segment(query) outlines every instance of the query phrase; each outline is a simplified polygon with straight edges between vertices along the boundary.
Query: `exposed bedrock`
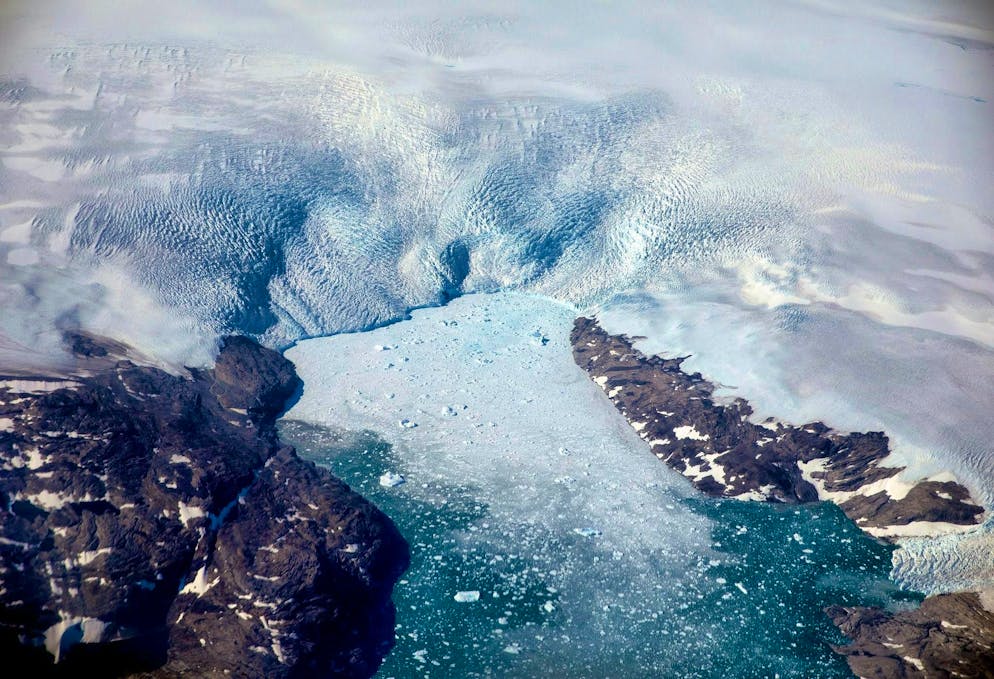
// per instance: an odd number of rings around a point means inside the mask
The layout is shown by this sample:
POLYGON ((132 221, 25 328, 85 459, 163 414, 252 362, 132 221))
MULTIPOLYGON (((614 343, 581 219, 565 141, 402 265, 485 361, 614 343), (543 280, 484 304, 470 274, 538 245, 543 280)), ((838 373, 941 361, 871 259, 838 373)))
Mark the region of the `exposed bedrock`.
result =
POLYGON ((654 455, 691 480, 697 488, 708 495, 788 503, 832 500, 867 533, 884 538, 965 529, 980 523, 985 513, 964 486, 946 477, 909 483, 898 477, 904 468, 881 465, 890 452, 887 436, 883 432, 839 433, 818 422, 796 426, 770 420, 759 424, 748 421, 753 409, 741 398, 719 402, 713 396, 715 386, 697 373, 687 373, 680 368, 684 359, 647 356, 634 348, 632 337, 608 335, 593 318, 577 318, 571 335, 574 357, 649 445, 654 455))
POLYGON ((42 676, 98 671, 99 675, 288 677, 325 675, 369 677, 393 643, 392 586, 408 564, 408 546, 388 517, 327 472, 303 460, 278 440, 273 423, 301 384, 291 364, 280 355, 239 336, 225 339, 214 368, 179 376, 121 359, 122 346, 76 335, 68 340, 86 371, 63 379, 0 379, 0 641, 5 659, 42 676))
POLYGON ((834 647, 837 652, 845 655, 852 671, 859 677, 914 678, 932 677, 938 679, 989 679, 994 677, 994 612, 988 599, 994 600, 994 593, 960 592, 933 596, 925 600, 919 608, 890 615, 876 608, 831 607, 826 611, 841 631, 854 640, 851 644, 834 647))

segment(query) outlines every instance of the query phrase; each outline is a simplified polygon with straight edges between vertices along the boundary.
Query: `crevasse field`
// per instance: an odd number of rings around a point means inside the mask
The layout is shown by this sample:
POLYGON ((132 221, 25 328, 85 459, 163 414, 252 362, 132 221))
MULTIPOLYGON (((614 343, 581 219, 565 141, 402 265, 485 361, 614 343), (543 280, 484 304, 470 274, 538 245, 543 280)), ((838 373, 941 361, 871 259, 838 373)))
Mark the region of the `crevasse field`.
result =
POLYGON ((644 351, 693 356, 686 365, 751 401, 759 417, 822 421, 841 430, 885 429, 909 479, 951 471, 990 508, 994 491, 994 14, 982 0, 949 2, 559 3, 244 2, 236 8, 184 0, 171 3, 3 3, 0 14, 0 363, 9 370, 57 372, 64 364, 59 331, 76 326, 125 341, 170 369, 211 362, 219 334, 243 332, 289 352, 307 385, 282 434, 388 510, 414 546, 414 566, 398 590, 398 646, 382 676, 648 673, 764 675, 837 676, 847 671, 824 644, 840 640, 819 611, 831 602, 903 605, 918 593, 992 585, 994 524, 961 536, 905 541, 896 552, 863 539, 833 507, 791 509, 707 503, 656 460, 570 360, 567 336, 575 315, 597 313, 609 331, 642 335, 644 351), (387 489, 377 481, 387 471, 404 474, 407 483, 387 489), (479 602, 456 603, 454 593, 479 590, 479 602), (746 626, 748 651, 729 641, 746 626))

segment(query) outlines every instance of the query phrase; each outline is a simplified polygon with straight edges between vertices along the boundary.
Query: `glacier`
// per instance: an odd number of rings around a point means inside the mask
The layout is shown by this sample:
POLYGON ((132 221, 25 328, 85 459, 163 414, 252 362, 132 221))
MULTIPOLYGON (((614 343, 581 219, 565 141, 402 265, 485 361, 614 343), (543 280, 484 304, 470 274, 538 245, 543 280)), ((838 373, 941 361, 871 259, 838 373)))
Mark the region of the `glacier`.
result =
MULTIPOLYGON (((332 358, 311 356, 307 338, 334 337, 356 353, 353 379, 397 380, 383 406, 369 384, 342 402, 319 402, 321 379, 312 378, 300 404, 310 421, 380 433, 391 450, 364 491, 438 501, 418 475, 473 488, 467 500, 498 509, 522 504, 503 519, 556 532, 541 519, 551 503, 577 522, 567 530, 576 550, 618 550, 632 572, 654 539, 673 567, 710 551, 719 524, 680 503, 684 487, 650 465, 605 470, 604 483, 657 483, 602 503, 605 486, 532 488, 512 466, 543 474, 607 456, 541 431, 565 433, 566 424, 542 418, 546 400, 629 452, 642 443, 611 416, 594 414, 594 390, 566 381, 565 365, 533 358, 557 352, 559 323, 572 313, 596 313, 612 331, 644 335, 645 350, 692 355, 689 365, 753 402, 758 412, 800 421, 820 419, 839 429, 884 429, 895 439, 895 460, 917 475, 952 470, 989 508, 994 500, 994 424, 994 137, 990 125, 994 88, 994 15, 981 3, 834 1, 592 4, 579 11, 569 4, 472 1, 456 9, 437 2, 247 2, 238 9, 190 0, 163 3, 53 2, 0 4, 0 361, 9 374, 65 371, 62 330, 80 328, 137 346, 141 359, 175 371, 212 362, 219 335, 242 332, 298 357, 315 376, 332 358), (461 402, 412 403, 406 376, 439 381, 446 359, 468 357, 457 343, 448 357, 401 341, 429 318, 469 313, 479 302, 509 315, 480 338, 531 391, 502 428, 493 414, 468 430, 461 402), (642 507, 659 511, 660 493, 672 495, 675 536, 653 526, 614 532, 612 520, 642 507), (472 439, 504 455, 518 432, 532 432, 521 443, 569 454, 510 456, 483 466, 458 444, 472 439), (380 488, 376 478, 403 471, 405 484, 380 488), (514 356, 549 379, 539 385, 514 356), (444 450, 449 471, 430 457, 444 450)), ((976 534, 909 542, 891 554, 894 579, 923 592, 990 584, 991 522, 976 534)), ((520 396, 481 362, 476 393, 520 396)), ((520 638, 497 649, 506 656, 528 655, 520 638)), ((494 528, 489 539, 504 546, 511 538, 494 528)), ((437 326, 441 339, 458 326, 437 326)))
POLYGON ((377 2, 360 12, 332 3, 256 7, 271 25, 233 21, 219 7, 185 10, 211 27, 212 41, 187 21, 169 30, 125 19, 102 23, 116 5, 96 3, 83 12, 63 2, 53 35, 31 5, 16 3, 6 10, 0 98, 0 265, 8 298, 26 306, 2 326, 9 344, 57 349, 44 335, 52 321, 66 318, 99 331, 129 333, 127 339, 175 362, 204 362, 204 346, 219 332, 246 332, 280 347, 298 338, 374 327, 465 292, 523 289, 582 305, 634 287, 665 292, 733 279, 743 305, 759 308, 796 304, 842 307, 888 325, 925 328, 992 347, 991 223, 994 144, 989 129, 991 22, 981 12, 961 7, 940 22, 923 2, 878 12, 853 4, 798 3, 778 12, 776 22, 734 5, 640 5, 628 12, 599 7, 577 15, 553 4, 497 8, 483 1, 458 16, 428 2, 404 10, 377 2), (61 295, 31 293, 53 269, 66 277, 61 295), (154 315, 157 306, 167 309, 142 329, 124 320, 154 315), (690 40, 708 26, 720 39, 690 40), (135 294, 146 300, 123 312, 135 294), (554 19, 560 33, 542 35, 554 19))

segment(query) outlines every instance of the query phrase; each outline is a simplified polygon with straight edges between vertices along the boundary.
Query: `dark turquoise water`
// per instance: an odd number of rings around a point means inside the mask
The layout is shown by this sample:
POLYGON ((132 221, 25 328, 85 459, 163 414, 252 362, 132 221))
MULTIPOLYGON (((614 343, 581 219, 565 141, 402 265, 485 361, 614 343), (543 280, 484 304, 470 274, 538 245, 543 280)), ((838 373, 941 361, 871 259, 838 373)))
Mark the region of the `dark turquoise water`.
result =
MULTIPOLYGON (((558 590, 554 578, 556 552, 575 548, 586 539, 576 535, 546 536, 541 553, 528 552, 535 539, 521 541, 521 550, 498 548, 474 537, 487 527, 489 507, 475 500, 471 488, 420 485, 383 488, 378 484, 379 475, 398 466, 390 446, 371 433, 333 431, 297 422, 282 422, 281 436, 305 457, 327 467, 391 516, 412 546, 412 565, 394 591, 397 608, 397 645, 380 670, 379 677, 620 677, 851 677, 844 661, 828 645, 845 641, 822 612, 830 604, 902 607, 921 600, 918 595, 900 591, 888 578, 891 548, 863 535, 833 504, 797 507, 695 498, 686 501, 692 510, 712 520, 713 552, 693 558, 686 572, 671 573, 661 564, 656 586, 669 604, 648 614, 638 601, 625 600, 625 582, 603 582, 603 588, 615 592, 612 603, 576 601, 578 594, 558 590), (468 587, 482 592, 479 602, 457 603, 452 594, 468 587)), ((644 596, 644 590, 633 589, 629 596, 644 596)))

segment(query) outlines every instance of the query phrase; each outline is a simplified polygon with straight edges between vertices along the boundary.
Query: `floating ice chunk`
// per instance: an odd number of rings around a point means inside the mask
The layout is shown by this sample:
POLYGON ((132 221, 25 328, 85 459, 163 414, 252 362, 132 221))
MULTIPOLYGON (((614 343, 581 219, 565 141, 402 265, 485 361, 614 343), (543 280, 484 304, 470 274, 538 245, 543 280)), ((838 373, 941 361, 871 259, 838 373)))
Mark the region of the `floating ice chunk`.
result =
POLYGON ((748 594, 747 590, 744 585, 740 582, 736 582, 735 585, 743 594, 748 594))
POLYGON ((416 423, 408 419, 403 419, 399 421, 399 425, 404 428, 412 429, 418 426, 416 423))
POLYGON ((456 602, 463 603, 470 603, 479 601, 480 597, 480 592, 475 590, 470 591, 459 591, 453 597, 456 602))
POLYGON ((532 344, 539 346, 544 346, 548 344, 550 340, 546 335, 539 330, 536 330, 530 334, 532 344))
POLYGON ((373 346, 374 351, 388 351, 396 348, 396 346, 387 344, 385 345, 378 344, 373 346))
POLYGON ((454 416, 457 414, 455 409, 450 406, 446 406, 442 408, 441 413, 444 416, 454 416))
POLYGON ((390 471, 387 471, 379 477, 379 484, 383 487, 390 488, 398 486, 405 483, 405 479, 401 474, 390 471))
POLYGON ((547 613, 551 613, 556 609, 552 601, 547 601, 543 604, 542 609, 547 613))
POLYGON ((590 538, 591 537, 598 537, 602 534, 601 531, 593 528, 585 527, 587 528, 576 528, 572 531, 581 536, 590 538))

